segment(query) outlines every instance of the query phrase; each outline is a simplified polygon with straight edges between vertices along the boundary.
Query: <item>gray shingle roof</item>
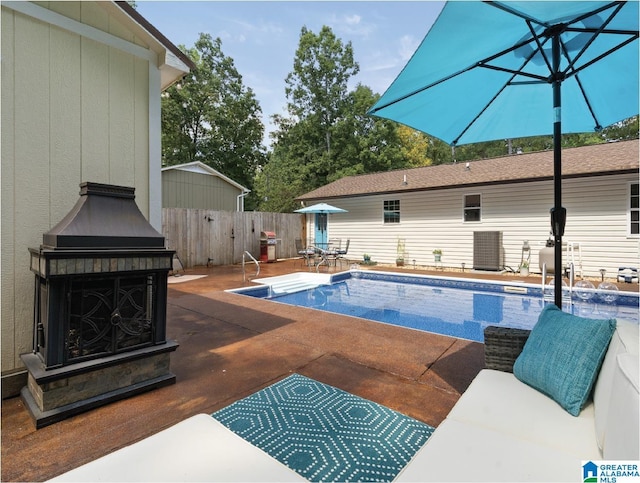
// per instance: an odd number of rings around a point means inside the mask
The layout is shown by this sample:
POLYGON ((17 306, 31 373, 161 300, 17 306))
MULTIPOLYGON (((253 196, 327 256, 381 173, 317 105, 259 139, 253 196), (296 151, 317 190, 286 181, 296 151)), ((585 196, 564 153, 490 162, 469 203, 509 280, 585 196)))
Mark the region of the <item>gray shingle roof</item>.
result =
MULTIPOLYGON (((296 200, 306 201, 387 193, 395 193, 453 188, 455 187, 515 183, 553 179, 553 151, 544 151, 475 161, 470 161, 468 170, 465 162, 353 176, 343 178, 300 196, 296 200)), ((562 166, 563 178, 594 176, 607 174, 639 172, 639 140, 632 140, 566 149, 562 150, 562 166)))

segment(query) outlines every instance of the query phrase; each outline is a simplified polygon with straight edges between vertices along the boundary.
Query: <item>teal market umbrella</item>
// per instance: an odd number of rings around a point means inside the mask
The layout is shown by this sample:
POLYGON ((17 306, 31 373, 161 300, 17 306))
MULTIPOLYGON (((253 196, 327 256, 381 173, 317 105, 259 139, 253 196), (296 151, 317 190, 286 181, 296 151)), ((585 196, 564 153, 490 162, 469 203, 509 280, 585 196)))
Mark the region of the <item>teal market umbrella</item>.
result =
POLYGON ((348 211, 325 203, 320 203, 309 206, 294 211, 297 213, 323 213, 327 214, 336 213, 343 213, 348 211))
MULTIPOLYGON (((453 146, 492 140, 554 134, 554 205, 551 211, 551 226, 555 243, 555 287, 562 287, 562 242, 567 212, 562 206, 561 134, 594 131, 638 114, 639 95, 638 0, 624 2, 571 1, 491 2, 447 2, 439 16, 410 60, 369 113, 376 116, 396 121, 439 138, 453 146)), ((556 288, 554 301, 559 308, 562 304, 562 291, 556 288)))

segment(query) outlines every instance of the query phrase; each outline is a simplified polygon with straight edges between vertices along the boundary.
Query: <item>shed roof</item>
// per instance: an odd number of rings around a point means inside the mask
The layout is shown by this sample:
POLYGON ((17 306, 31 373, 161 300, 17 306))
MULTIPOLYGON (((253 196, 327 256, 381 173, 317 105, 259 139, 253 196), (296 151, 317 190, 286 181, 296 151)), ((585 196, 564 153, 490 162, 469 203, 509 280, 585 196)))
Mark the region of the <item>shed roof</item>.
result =
MULTIPOLYGON (((435 190, 498 184, 520 183, 553 179, 553 151, 538 152, 466 162, 397 170, 386 172, 345 177, 295 198, 300 201, 307 201, 379 194, 435 190)), ((562 153, 562 168, 563 178, 589 177, 610 174, 637 173, 639 169, 639 140, 627 141, 564 149, 562 153)))
POLYGON ((250 190, 243 186, 211 167, 199 161, 193 161, 195 162, 186 163, 178 165, 174 165, 165 167, 160 171, 164 172, 170 170, 179 170, 192 172, 211 176, 215 176, 220 178, 243 192, 250 192, 250 190))

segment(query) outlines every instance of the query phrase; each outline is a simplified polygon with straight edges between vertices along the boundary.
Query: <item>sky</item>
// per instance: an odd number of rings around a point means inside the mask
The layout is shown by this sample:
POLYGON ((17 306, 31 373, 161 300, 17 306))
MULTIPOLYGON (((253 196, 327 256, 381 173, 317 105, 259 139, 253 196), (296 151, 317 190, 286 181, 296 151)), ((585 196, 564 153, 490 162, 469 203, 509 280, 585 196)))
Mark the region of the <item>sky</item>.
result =
POLYGON ((350 89, 358 83, 368 86, 376 93, 382 94, 400 72, 427 33, 445 2, 427 1, 242 1, 155 1, 137 0, 137 11, 176 45, 193 47, 201 32, 222 39, 222 53, 234 60, 235 67, 243 78, 243 84, 253 90, 262 109, 265 128, 265 145, 269 145, 268 133, 275 130, 269 118, 275 114, 286 114, 285 78, 293 69, 293 62, 303 25, 316 34, 326 24, 344 44, 351 42, 361 72, 352 78, 350 89))

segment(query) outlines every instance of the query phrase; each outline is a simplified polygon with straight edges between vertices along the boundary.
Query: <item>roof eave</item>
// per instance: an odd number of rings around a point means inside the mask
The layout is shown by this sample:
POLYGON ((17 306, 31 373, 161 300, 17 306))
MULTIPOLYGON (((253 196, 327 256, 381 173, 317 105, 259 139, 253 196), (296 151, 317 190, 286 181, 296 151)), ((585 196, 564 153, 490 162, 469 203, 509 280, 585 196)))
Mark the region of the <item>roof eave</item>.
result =
MULTIPOLYGON (((465 183, 454 185, 446 185, 390 190, 367 192, 322 196, 314 196, 310 197, 304 196, 295 198, 295 201, 314 201, 336 199, 353 198, 408 193, 431 191, 439 191, 464 188, 472 188, 484 186, 493 186, 511 184, 518 184, 536 182, 552 181, 554 176, 542 176, 508 180, 497 180, 485 182, 465 183)), ((576 173, 563 175, 563 179, 573 179, 604 176, 609 176, 629 174, 638 174, 640 170, 639 168, 610 171, 606 171, 583 173, 576 173)))
POLYGON ((156 28, 130 5, 127 1, 116 0, 113 4, 117 6, 131 21, 135 23, 145 39, 151 45, 151 49, 158 55, 158 67, 160 71, 161 79, 161 90, 165 90, 179 80, 196 67, 192 60, 174 44, 170 41, 156 28))

